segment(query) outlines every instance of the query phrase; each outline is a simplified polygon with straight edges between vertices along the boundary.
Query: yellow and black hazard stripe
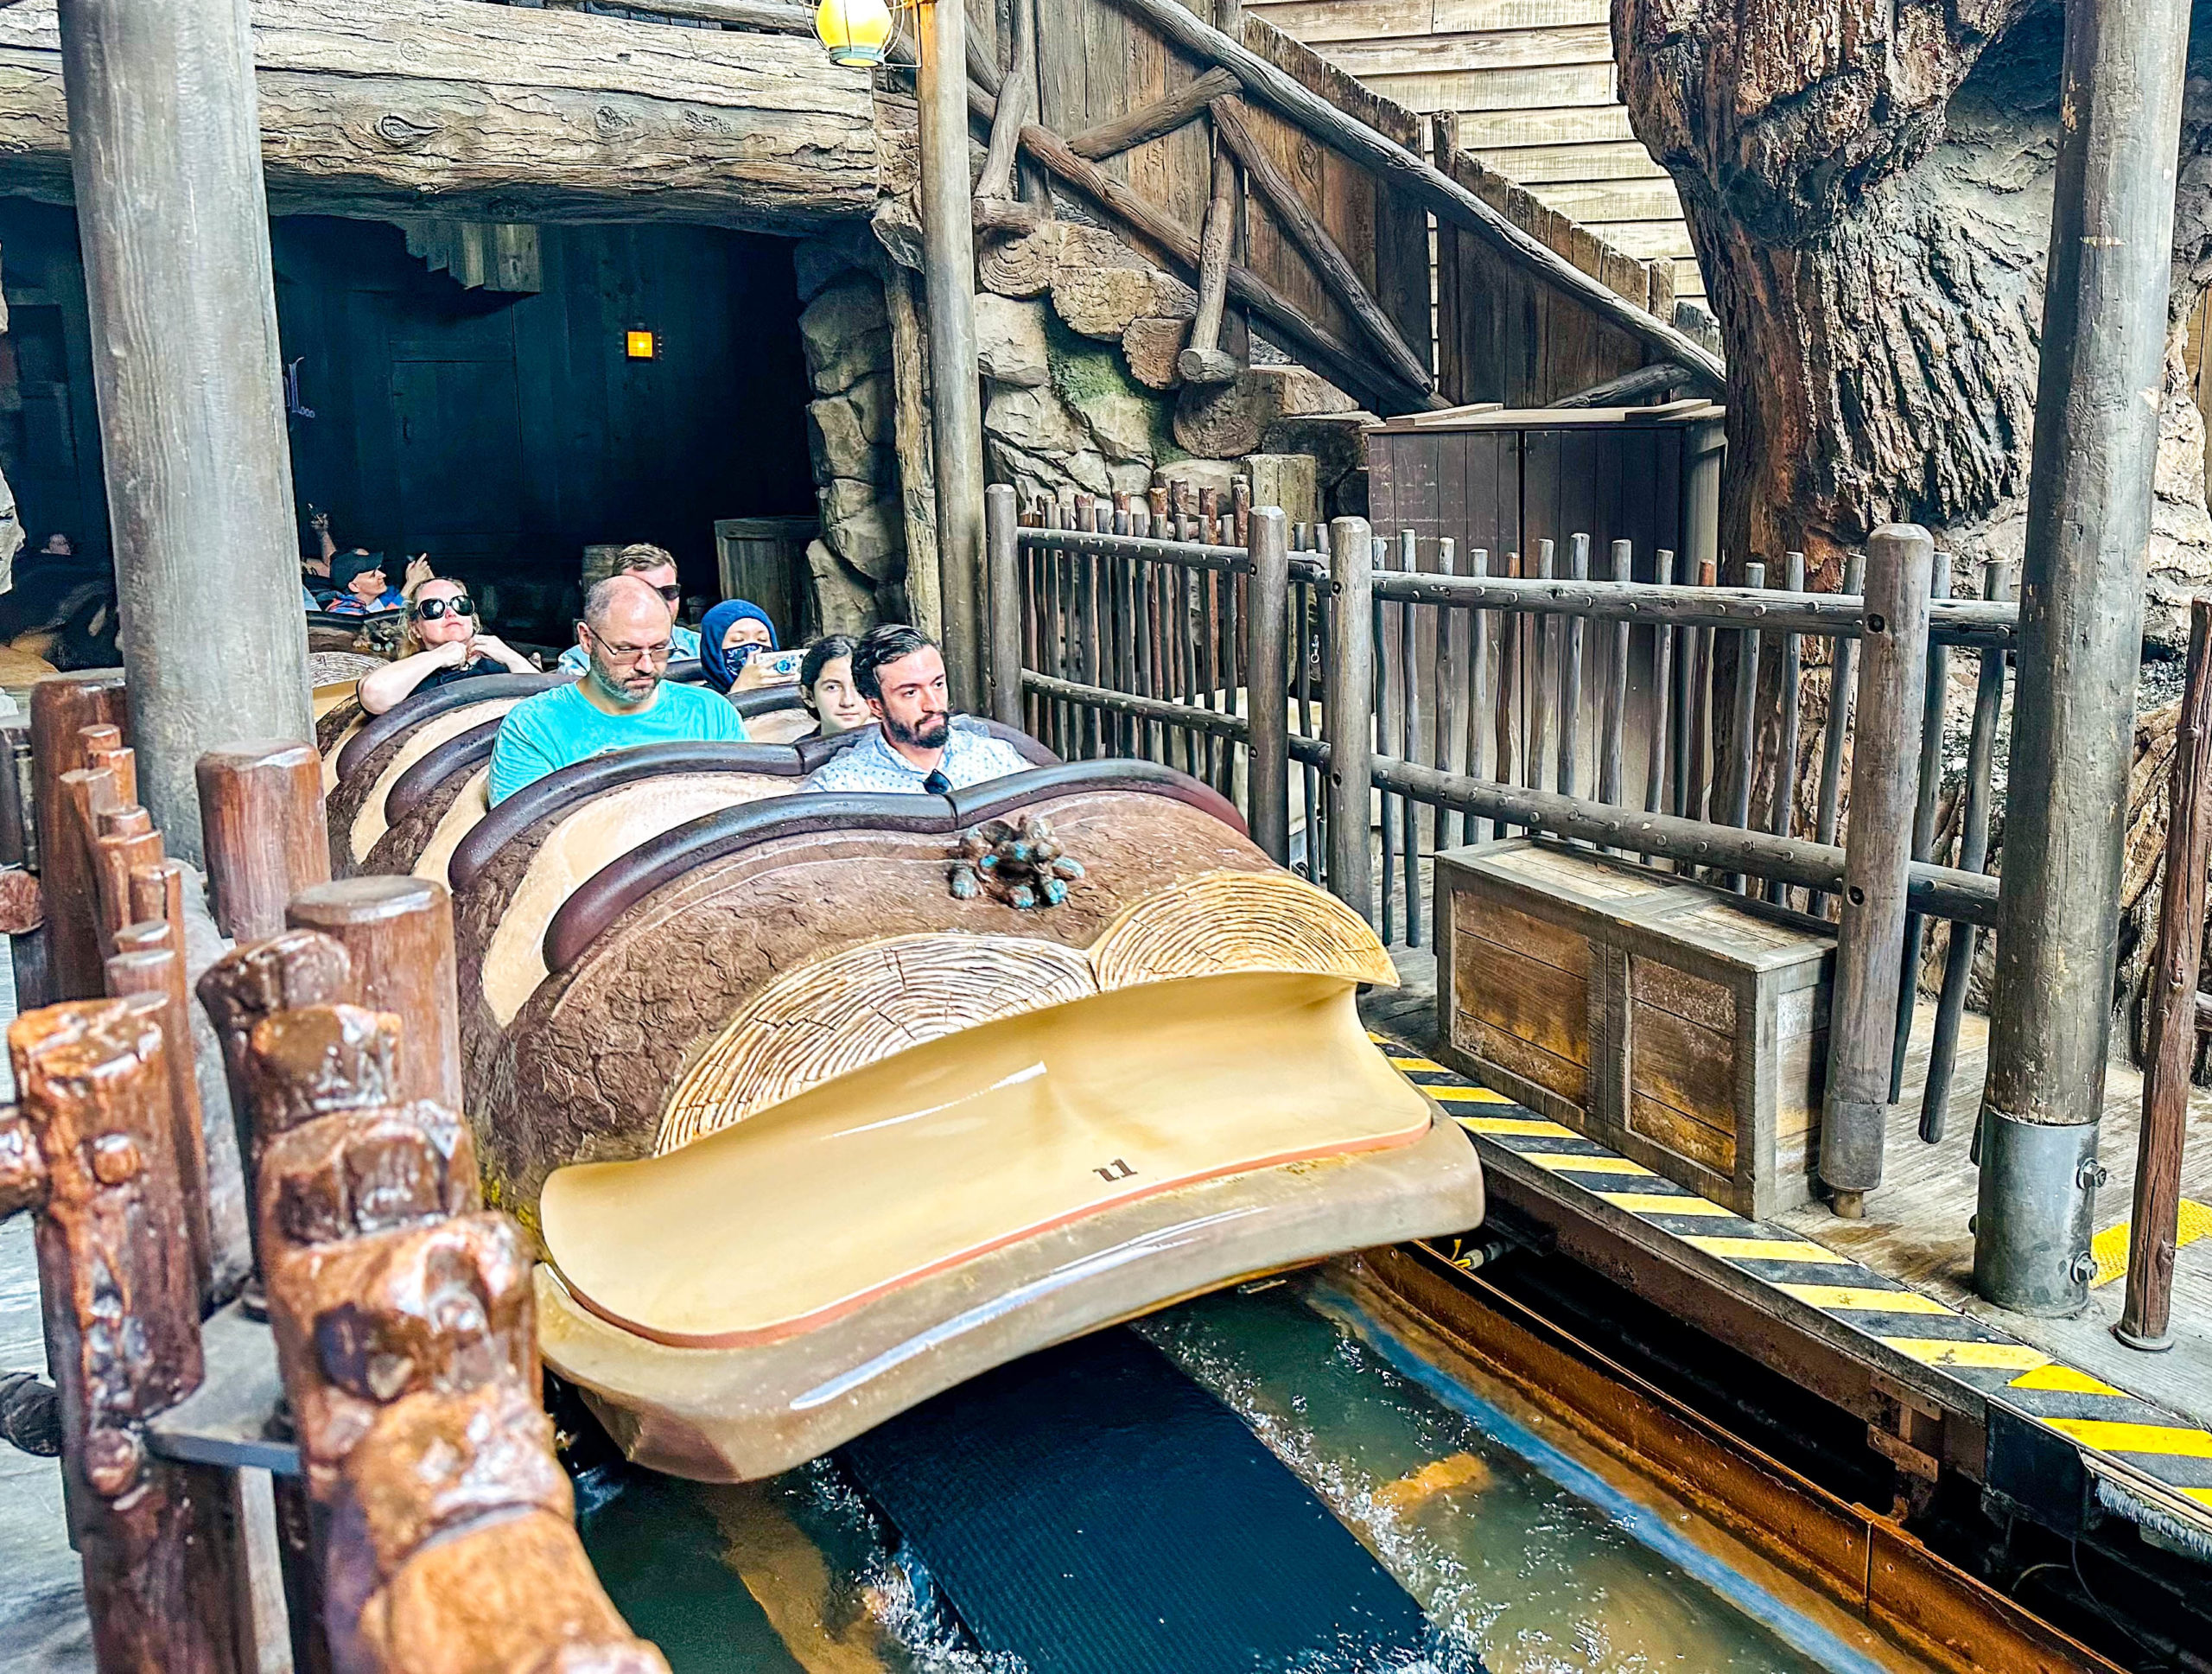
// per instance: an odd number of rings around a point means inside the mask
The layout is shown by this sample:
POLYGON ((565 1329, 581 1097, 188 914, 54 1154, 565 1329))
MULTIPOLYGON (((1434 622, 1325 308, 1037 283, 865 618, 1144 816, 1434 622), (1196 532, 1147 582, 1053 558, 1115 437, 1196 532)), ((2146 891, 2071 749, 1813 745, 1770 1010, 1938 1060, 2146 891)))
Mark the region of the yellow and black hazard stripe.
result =
POLYGON ((1379 1035, 1375 1037, 1395 1066, 1452 1115, 1482 1146, 1494 1146, 1592 1200, 1622 1213, 1840 1325, 1872 1348, 1874 1360, 1894 1355, 1963 1384, 1984 1400, 1994 1400, 2060 1435, 2088 1454, 2114 1460, 2158 1483, 2212 1537, 2212 1432, 2052 1357, 2040 1349, 1788 1229, 1745 1218, 1574 1132, 1379 1035))

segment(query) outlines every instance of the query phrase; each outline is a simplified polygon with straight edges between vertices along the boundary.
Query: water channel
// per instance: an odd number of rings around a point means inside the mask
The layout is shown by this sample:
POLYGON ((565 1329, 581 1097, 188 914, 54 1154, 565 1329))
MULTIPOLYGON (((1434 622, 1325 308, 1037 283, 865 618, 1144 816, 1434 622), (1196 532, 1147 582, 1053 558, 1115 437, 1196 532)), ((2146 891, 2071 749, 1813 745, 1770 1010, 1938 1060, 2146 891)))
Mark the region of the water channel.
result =
MULTIPOLYGON (((1489 1668, 1495 1674, 1629 1674, 1667 1669, 1726 1674, 1866 1674, 1922 1667, 1702 1521, 1419 1333, 1387 1329, 1360 1297, 1327 1275, 1264 1282, 1159 1314, 1133 1327, 1236 1414, 1356 1535, 1428 1614, 1436 1646, 1432 1660, 1404 1670, 1489 1668)), ((660 1644, 677 1674, 773 1670, 776 1674, 1027 1674, 1019 1659, 979 1652, 896 1546, 896 1538, 832 1459, 757 1485, 712 1487, 632 1473, 587 1481, 583 1531, 602 1579, 636 1629, 660 1644)), ((1300 1665, 1296 1674, 1369 1674, 1369 1670, 1300 1665)))

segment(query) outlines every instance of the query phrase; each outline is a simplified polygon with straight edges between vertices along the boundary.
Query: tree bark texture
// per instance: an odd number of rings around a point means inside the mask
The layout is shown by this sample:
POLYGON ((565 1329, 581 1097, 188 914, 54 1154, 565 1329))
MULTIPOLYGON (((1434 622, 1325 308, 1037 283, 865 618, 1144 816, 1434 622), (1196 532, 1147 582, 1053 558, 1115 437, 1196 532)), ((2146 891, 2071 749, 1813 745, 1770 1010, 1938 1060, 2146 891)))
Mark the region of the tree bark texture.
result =
MULTIPOLYGON (((1885 519, 1920 521, 1956 557, 2018 556, 2022 538, 2052 176, 2056 163, 2063 10, 2054 0, 1904 0, 1884 9, 1846 0, 1613 0, 1621 89, 1637 133, 1675 177, 1726 345, 1731 437, 1721 538, 1729 568, 1803 549, 1816 587, 1836 585, 1842 556, 1885 519)), ((2183 127, 2171 318, 2176 332, 2149 576, 2152 644, 2177 652, 2185 640, 2184 590, 2212 578, 2212 523, 2205 516, 2202 430, 2178 364, 2179 332, 2212 272, 2212 4, 2201 3, 2183 127)))
MULTIPOLYGON (((879 154, 869 81, 826 67, 817 43, 789 35, 683 29, 581 14, 415 0, 257 0, 252 8, 262 137, 271 209, 377 214, 425 213, 506 220, 634 220, 646 215, 781 231, 868 214, 878 199, 879 154)), ((67 137, 54 0, 28 0, 0 10, 0 156, 7 160, 11 191, 57 202, 70 197, 67 137)))

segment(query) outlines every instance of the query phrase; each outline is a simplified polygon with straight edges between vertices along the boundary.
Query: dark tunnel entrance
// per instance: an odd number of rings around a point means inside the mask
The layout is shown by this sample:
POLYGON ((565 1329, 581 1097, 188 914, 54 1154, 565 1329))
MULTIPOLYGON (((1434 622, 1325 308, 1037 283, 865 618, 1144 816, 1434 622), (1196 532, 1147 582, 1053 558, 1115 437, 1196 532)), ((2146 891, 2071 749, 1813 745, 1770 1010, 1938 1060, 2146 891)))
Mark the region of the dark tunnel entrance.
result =
MULTIPOLYGON (((734 519, 811 519, 815 512, 791 243, 771 237, 683 224, 514 226, 426 221, 411 226, 316 216, 283 216, 271 225, 296 515, 303 556, 316 551, 309 510, 326 511, 336 544, 386 553, 394 585, 414 553, 477 591, 493 630, 518 643, 568 643, 590 550, 648 540, 676 554, 688 594, 720 597, 717 525, 734 519)), ((35 551, 52 531, 73 537, 79 571, 106 577, 110 554, 81 271, 70 209, 0 200, 0 239, 13 328, 0 339, 0 454, 27 535, 12 614, 38 616, 54 588, 35 551)), ((210 585, 219 585, 223 555, 209 554, 210 585)), ((15 639, 28 622, 0 622, 0 638, 15 639)), ((63 662, 56 641, 28 647, 63 662)))

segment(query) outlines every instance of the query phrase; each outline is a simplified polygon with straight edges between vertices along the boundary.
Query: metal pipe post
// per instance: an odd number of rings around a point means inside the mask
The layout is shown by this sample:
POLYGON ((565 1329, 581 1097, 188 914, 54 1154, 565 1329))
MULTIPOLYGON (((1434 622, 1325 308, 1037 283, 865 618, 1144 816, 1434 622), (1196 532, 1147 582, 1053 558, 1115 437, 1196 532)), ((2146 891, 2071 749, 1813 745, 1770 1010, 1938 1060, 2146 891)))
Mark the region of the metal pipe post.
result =
POLYGON ((974 314, 974 235, 969 156, 965 8, 955 0, 930 0, 920 8, 918 82, 921 205, 928 341, 932 374, 931 417, 944 652, 954 703, 963 710, 979 710, 985 702, 987 649, 982 631, 983 471, 979 375, 974 314))
POLYGON ((194 764, 204 751, 243 735, 307 740, 312 727, 252 54, 245 0, 61 0, 59 20, 79 224, 141 797, 174 851, 197 864, 203 858, 194 764))
POLYGON ((1863 1196, 1881 1183, 1897 987, 1902 962, 1927 665, 1929 596, 1935 545, 1928 532, 1916 525, 1887 525, 1868 539, 1859 722, 1854 738, 1844 888, 1837 941, 1819 1171, 1836 1215, 1854 1219, 1863 1214, 1863 1196))
POLYGON ((1376 650, 1370 601, 1372 583, 1371 529, 1366 519, 1340 518, 1332 523, 1330 659, 1325 672, 1324 732, 1329 752, 1330 810, 1328 874, 1330 890, 1371 925, 1375 920, 1372 859, 1369 845, 1374 730, 1374 673, 1376 650))
POLYGON ((1289 864, 1289 792, 1287 646, 1289 643, 1289 557, 1286 518, 1278 507, 1254 507, 1249 514, 1248 545, 1251 565, 1245 625, 1246 699, 1249 743, 1247 771, 1249 826, 1253 840, 1279 864, 1289 864))
POLYGON ((1986 1300, 2029 1314, 2063 1317, 2087 1305, 2098 1129, 2105 1084, 2124 831, 2141 631, 2143 574, 2161 404, 2180 108, 2190 19, 2187 0, 2072 0, 2066 10, 2061 134, 2045 296, 2024 558, 2024 586, 1976 1229, 1974 1287, 1986 1300))

